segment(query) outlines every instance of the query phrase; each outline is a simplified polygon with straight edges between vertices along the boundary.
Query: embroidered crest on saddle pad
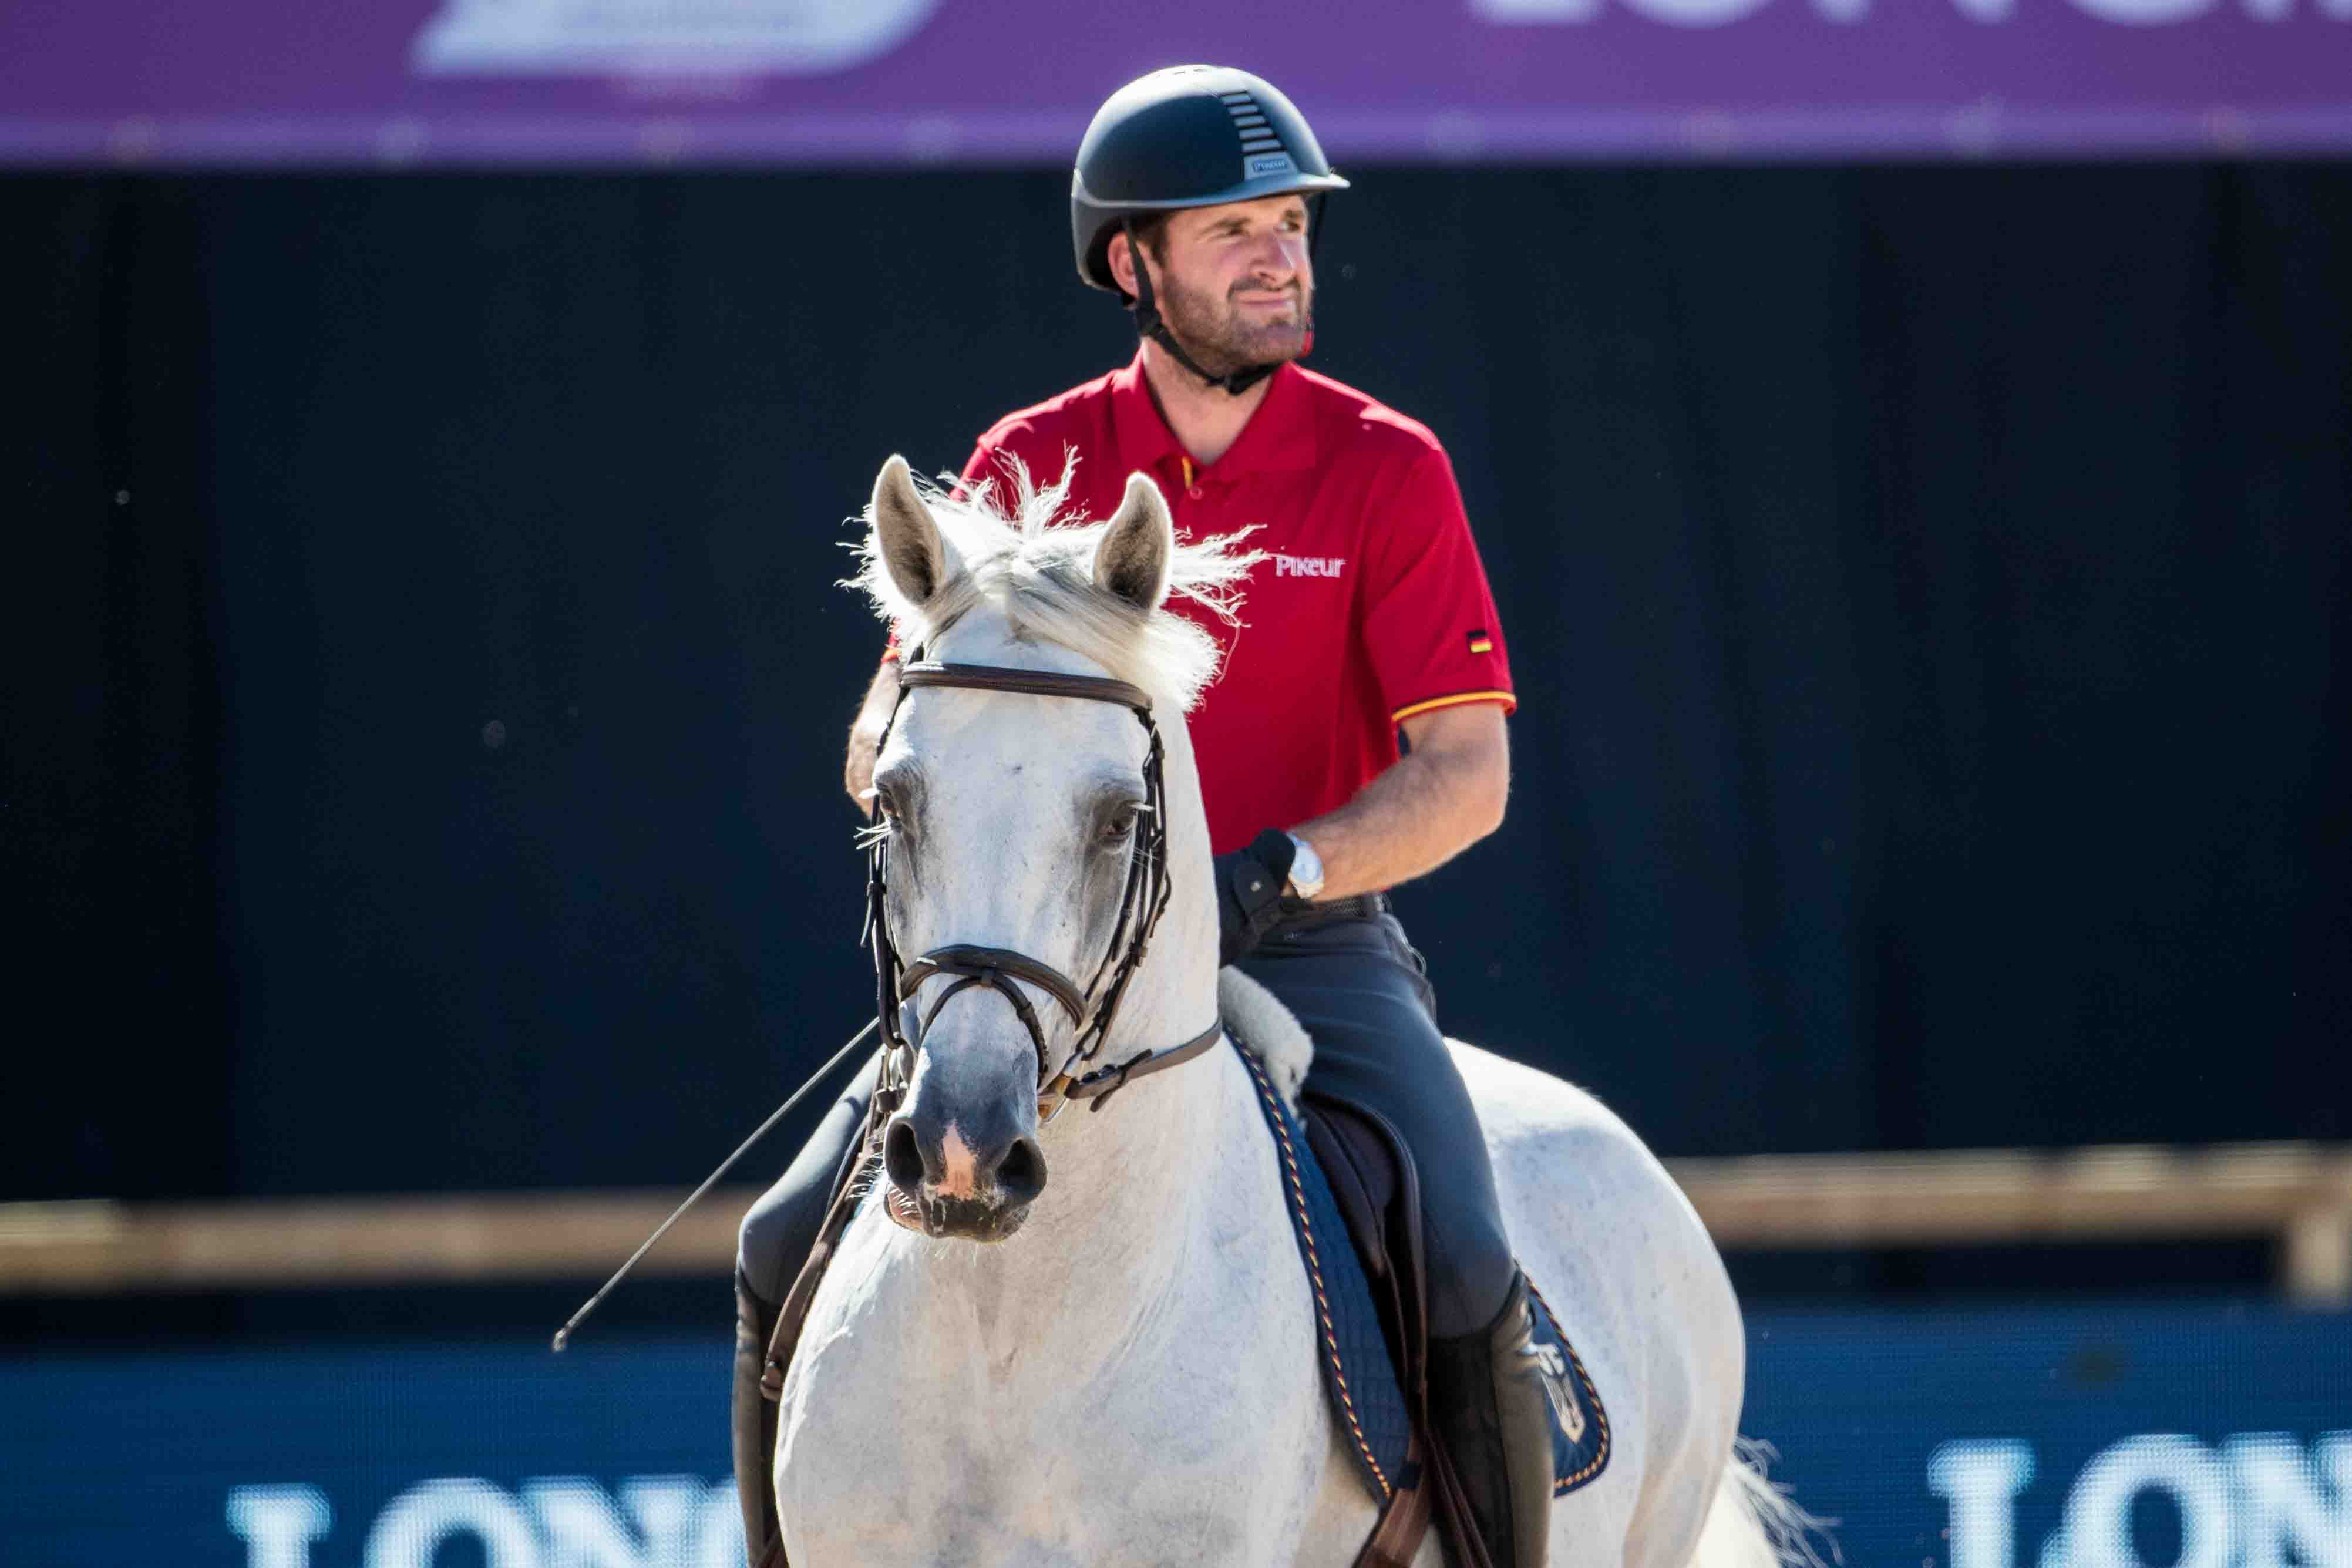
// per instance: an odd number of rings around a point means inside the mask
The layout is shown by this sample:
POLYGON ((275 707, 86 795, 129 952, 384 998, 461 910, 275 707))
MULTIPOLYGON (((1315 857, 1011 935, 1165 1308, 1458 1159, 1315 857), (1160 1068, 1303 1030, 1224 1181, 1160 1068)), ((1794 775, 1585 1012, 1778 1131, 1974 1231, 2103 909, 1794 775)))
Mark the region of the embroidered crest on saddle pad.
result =
MULTIPOLYGON (((1373 1495, 1384 1502, 1402 1484, 1412 1436, 1410 1411, 1375 1307, 1372 1289, 1328 1180, 1291 1102, 1229 1021, 1228 1035, 1257 1089, 1261 1109, 1276 1144, 1286 1203, 1316 1305, 1318 1342, 1324 1384, 1360 1474, 1373 1495)), ((1611 1447, 1607 1416, 1599 1394, 1555 1316, 1530 1279, 1529 1320, 1515 1350, 1545 1389, 1552 1418, 1556 1497, 1592 1481, 1605 1468, 1611 1447)))

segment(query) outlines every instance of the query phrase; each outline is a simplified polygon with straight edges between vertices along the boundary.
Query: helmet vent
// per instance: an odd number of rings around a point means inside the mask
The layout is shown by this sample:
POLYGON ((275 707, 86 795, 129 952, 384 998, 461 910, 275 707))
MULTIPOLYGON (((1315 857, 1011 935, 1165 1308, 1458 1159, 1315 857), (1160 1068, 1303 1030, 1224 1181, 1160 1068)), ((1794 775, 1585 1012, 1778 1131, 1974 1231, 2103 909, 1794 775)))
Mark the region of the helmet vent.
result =
POLYGON ((1243 152, 1247 154, 1287 150, 1259 107, 1253 94, 1244 89, 1219 94, 1241 137, 1243 152))

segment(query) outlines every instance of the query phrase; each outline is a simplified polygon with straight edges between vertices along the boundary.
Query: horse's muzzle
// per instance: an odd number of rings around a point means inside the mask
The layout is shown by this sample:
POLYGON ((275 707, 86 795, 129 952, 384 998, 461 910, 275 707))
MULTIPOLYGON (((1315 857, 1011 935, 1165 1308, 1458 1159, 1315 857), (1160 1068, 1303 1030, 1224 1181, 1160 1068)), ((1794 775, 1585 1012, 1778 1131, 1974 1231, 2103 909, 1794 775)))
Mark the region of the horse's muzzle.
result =
POLYGON ((1045 1163, 1034 1137, 1009 1127, 970 1136, 961 1121, 940 1124, 918 1110, 891 1119, 883 1139, 884 1167, 892 1186, 887 1207, 898 1224, 933 1237, 990 1241, 1003 1240, 1015 1232, 1045 1184, 1045 1163))
POLYGON ((1029 1211, 1025 1208, 1006 1209, 969 1200, 916 1198, 893 1185, 885 1192, 885 1209, 891 1219, 902 1227, 935 1238, 991 1242, 1003 1241, 1019 1230, 1029 1211))

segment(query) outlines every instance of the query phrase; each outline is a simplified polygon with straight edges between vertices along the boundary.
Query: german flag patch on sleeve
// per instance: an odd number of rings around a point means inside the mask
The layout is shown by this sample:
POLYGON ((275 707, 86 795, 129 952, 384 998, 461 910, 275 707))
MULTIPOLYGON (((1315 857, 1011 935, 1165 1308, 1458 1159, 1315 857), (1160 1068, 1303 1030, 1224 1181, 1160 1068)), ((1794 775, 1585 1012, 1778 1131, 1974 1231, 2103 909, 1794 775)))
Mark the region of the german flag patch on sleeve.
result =
POLYGON ((1467 632, 1468 651, 1475 656, 1492 652, 1493 643, 1489 632, 1483 627, 1467 632))

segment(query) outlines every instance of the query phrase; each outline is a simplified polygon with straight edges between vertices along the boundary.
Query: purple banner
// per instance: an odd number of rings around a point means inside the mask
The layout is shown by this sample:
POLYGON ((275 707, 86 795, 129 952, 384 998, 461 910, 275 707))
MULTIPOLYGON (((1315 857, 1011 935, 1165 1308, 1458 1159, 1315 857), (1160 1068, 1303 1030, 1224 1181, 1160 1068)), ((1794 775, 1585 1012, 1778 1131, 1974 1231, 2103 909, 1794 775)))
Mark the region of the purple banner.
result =
POLYGON ((1020 0, 393 0, 328 5, 252 0, 16 0, 0 8, 0 165, 911 164, 1066 162, 1094 107, 1118 83, 1156 66, 1201 59, 1254 69, 1284 88, 1310 117, 1335 162, 1606 158, 2352 151, 2352 0, 1369 0, 1315 9, 1203 0, 1164 8, 1020 0))

